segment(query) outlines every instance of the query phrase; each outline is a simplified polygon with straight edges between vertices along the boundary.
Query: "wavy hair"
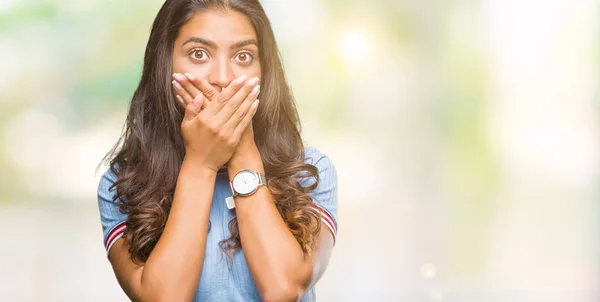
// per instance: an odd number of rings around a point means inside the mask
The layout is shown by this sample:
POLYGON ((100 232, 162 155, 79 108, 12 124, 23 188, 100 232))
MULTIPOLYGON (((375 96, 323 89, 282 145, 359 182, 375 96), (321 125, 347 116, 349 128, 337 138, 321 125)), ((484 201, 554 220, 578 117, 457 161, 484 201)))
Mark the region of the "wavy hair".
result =
MULTIPOLYGON (((119 205, 121 212, 128 215, 124 237, 129 242, 129 252, 133 261, 139 264, 145 263, 163 232, 173 199, 176 183, 185 152, 180 126, 185 112, 176 103, 171 87, 173 45, 181 27, 197 12, 204 9, 235 10, 246 15, 257 33, 262 74, 261 85, 261 105, 253 119, 255 138, 265 169, 269 189, 273 196, 279 213, 305 253, 311 252, 321 227, 319 214, 311 208, 312 200, 309 192, 316 188, 319 181, 317 167, 305 163, 304 145, 300 134, 301 126, 294 99, 286 80, 278 49, 270 23, 258 0, 166 0, 154 20, 145 52, 143 70, 140 82, 132 98, 121 137, 103 159, 117 176, 115 198, 122 201, 119 205), (298 180, 299 175, 303 177, 315 177, 316 182, 305 188, 298 180)), ((242 248, 237 221, 234 217, 229 223, 230 237, 220 242, 221 250, 229 256, 231 252, 242 248)))

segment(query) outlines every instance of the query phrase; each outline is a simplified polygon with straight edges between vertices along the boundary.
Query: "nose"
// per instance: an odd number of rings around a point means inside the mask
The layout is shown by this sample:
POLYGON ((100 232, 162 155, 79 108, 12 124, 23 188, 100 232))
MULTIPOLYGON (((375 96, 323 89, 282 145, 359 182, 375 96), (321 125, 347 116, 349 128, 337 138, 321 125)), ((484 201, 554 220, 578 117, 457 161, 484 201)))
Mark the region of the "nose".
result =
POLYGON ((226 87, 227 87, 234 77, 232 69, 227 59, 214 59, 208 78, 209 82, 219 92, 226 87))

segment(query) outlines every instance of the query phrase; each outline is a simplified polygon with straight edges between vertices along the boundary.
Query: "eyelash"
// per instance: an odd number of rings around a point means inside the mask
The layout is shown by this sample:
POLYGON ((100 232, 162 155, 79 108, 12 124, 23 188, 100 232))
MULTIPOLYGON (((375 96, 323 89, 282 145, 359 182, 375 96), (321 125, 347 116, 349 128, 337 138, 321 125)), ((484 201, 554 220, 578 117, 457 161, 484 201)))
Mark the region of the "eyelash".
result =
POLYGON ((189 55, 191 59, 198 61, 201 61, 199 60, 194 58, 193 55, 198 52, 203 52, 207 57, 208 55, 208 54, 204 49, 196 48, 194 49, 193 49, 187 54, 189 55))
MULTIPOLYGON (((251 51, 243 50, 239 52, 233 57, 236 57, 240 55, 241 54, 245 54, 249 56, 250 56, 250 60, 246 62, 241 62, 239 63, 245 64, 249 64, 254 60, 254 56, 251 51)), ((198 52, 203 52, 208 58, 208 53, 206 50, 199 48, 195 48, 190 51, 188 55, 190 56, 192 60, 199 61, 203 61, 194 58, 193 55, 198 52)))
POLYGON ((254 60, 254 55, 249 51, 243 50, 239 52, 236 55, 236 57, 240 55, 241 54, 245 54, 249 56, 250 56, 250 60, 246 62, 242 62, 240 63, 245 63, 249 64, 250 63, 254 60))

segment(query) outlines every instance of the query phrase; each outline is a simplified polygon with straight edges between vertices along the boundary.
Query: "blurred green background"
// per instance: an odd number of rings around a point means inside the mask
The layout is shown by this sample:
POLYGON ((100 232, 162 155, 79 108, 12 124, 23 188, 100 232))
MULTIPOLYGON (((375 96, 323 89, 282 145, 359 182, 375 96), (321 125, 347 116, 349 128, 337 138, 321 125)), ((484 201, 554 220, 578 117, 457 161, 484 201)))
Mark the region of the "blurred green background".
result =
MULTIPOLYGON (((330 266, 316 290, 320 301, 596 301, 600 300, 599 213, 600 5, 599 1, 467 0, 345 0, 263 0, 263 5, 273 25, 302 120, 304 140, 330 156, 339 172, 339 236, 330 266)), ((127 107, 141 74, 143 55, 151 24, 163 1, 65 0, 0 0, 0 236, 0 291, 4 301, 126 301, 104 253, 96 196, 99 173, 94 173, 98 163, 120 135, 127 107)))

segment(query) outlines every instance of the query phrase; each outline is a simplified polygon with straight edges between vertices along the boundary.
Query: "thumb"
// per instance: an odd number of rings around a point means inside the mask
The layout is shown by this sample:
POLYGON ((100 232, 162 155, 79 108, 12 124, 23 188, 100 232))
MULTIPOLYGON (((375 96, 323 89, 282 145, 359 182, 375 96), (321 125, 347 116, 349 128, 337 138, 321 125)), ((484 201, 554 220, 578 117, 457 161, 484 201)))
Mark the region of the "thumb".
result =
POLYGON ((198 113, 200 113, 202 106, 204 102, 204 98, 202 94, 200 93, 193 101, 186 106, 184 119, 186 120, 190 120, 194 118, 198 113))

